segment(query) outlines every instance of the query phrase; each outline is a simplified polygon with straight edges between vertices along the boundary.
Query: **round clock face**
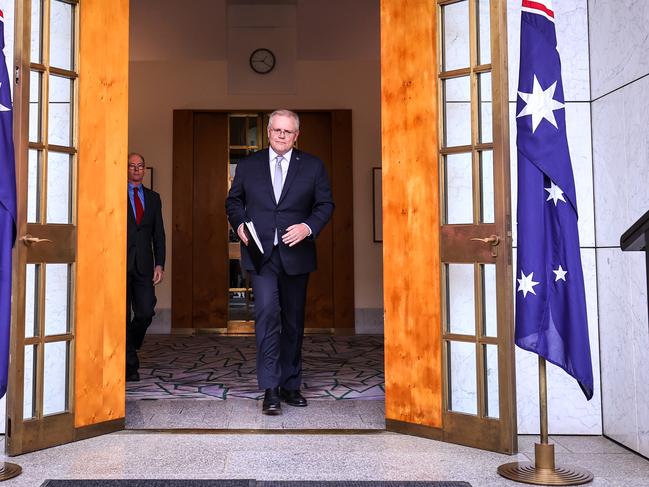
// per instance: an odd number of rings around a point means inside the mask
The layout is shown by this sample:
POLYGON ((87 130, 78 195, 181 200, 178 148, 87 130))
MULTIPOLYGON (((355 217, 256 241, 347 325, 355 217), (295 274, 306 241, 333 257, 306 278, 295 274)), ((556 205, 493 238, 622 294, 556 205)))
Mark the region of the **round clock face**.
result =
POLYGON ((265 48, 258 48, 253 51, 250 56, 249 61, 250 67, 257 73, 262 74, 266 74, 273 70, 275 66, 276 60, 274 53, 270 50, 265 48))

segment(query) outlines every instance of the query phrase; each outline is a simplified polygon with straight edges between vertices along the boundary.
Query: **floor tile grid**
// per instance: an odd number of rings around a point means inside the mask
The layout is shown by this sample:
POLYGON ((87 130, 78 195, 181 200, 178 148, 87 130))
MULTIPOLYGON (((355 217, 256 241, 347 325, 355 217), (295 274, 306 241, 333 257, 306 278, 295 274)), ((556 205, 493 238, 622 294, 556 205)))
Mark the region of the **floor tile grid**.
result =
MULTIPOLYGON (((141 382, 127 382, 127 399, 224 399, 233 398, 257 400, 263 398, 257 386, 255 363, 255 337, 207 336, 148 335, 140 352, 140 370, 141 382)), ((383 337, 374 335, 348 336, 306 335, 304 339, 303 352, 303 393, 307 399, 337 399, 384 400, 383 337)))

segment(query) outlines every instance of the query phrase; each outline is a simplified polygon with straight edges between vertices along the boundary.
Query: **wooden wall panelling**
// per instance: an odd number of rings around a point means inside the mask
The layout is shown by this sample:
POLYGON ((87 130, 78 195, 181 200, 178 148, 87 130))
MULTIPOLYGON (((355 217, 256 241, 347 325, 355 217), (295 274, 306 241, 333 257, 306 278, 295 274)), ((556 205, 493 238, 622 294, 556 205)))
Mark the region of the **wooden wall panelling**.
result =
POLYGON ((172 193, 173 197, 172 220, 172 260, 173 264, 172 281, 172 328, 192 328, 193 290, 193 248, 192 243, 193 233, 193 164, 194 142, 194 113, 190 110, 175 110, 173 116, 173 176, 172 193))
POLYGON ((196 112, 194 116, 193 208, 192 252, 193 256, 193 328, 227 328, 228 308, 228 226, 224 206, 227 190, 228 140, 228 117, 226 113, 196 112))
POLYGON ((80 37, 78 135, 78 210, 77 217, 78 231, 76 297, 75 426, 79 427, 125 417, 125 392, 124 373, 125 361, 126 205, 128 134, 128 78, 129 0, 84 0, 80 5, 80 37))
MULTIPOLYGON (((305 328, 318 328, 329 329, 334 327, 333 272, 333 224, 329 223, 316 239, 318 266, 317 272, 311 273, 309 280, 306 311, 305 328)), ((327 112, 317 112, 298 112, 300 119, 300 133, 298 141, 299 149, 314 155, 322 159, 330 177, 332 173, 331 126, 331 114, 327 112)))
POLYGON ((436 33, 436 3, 429 0, 381 0, 382 151, 385 338, 386 416, 388 420, 440 428, 442 424, 442 402, 440 314, 439 193, 438 184, 438 115, 436 33))
POLYGON ((353 331, 355 323, 354 308, 354 270, 353 183, 352 110, 333 110, 332 115, 332 165, 330 176, 332 183, 333 195, 336 208, 331 224, 334 237, 333 242, 333 286, 334 324, 336 328, 350 329, 353 331))

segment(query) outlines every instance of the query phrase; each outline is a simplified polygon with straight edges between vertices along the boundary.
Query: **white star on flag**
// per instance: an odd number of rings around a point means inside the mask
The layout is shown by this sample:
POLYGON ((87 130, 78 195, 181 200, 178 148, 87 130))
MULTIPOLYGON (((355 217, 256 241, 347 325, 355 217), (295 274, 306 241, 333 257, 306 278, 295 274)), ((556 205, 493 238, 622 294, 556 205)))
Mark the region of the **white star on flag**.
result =
POLYGON ((543 188, 550 194, 546 200, 547 201, 553 200, 556 207, 559 199, 565 203, 566 201, 563 195, 563 191, 555 183, 551 181, 551 186, 548 188, 543 188))
POLYGON ((528 115, 532 115, 532 132, 534 133, 540 122, 544 119, 548 120, 556 128, 558 128, 553 111, 563 108, 565 104, 553 99, 554 94, 557 82, 556 81, 544 91, 542 88, 535 74, 534 76, 533 87, 532 93, 526 93, 519 91, 518 95, 522 98, 526 105, 517 116, 517 118, 528 115))
POLYGON ((563 269, 561 265, 560 266, 559 264, 558 269, 554 270, 553 271, 555 275, 555 282, 559 281, 560 280, 566 281, 566 277, 567 271, 563 269))
MULTIPOLYGON (((7 107, 0 103, 0 112, 4 112, 9 111, 12 109, 9 107, 7 107)), ((0 81, 0 88, 2 87, 2 83, 0 81)))
POLYGON ((536 295, 536 294, 533 288, 534 286, 539 284, 539 282, 533 281, 533 271, 527 277, 521 269, 521 278, 517 280, 519 284, 517 291, 522 291, 525 299, 528 292, 536 295))

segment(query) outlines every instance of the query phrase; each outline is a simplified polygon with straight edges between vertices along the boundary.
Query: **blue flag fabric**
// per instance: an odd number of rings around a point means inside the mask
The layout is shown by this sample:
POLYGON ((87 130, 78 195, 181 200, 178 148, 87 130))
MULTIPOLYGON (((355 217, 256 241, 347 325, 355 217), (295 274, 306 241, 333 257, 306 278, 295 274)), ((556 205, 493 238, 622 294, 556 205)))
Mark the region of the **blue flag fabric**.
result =
POLYGON ((516 111, 517 125, 518 173, 518 254, 516 276, 516 319, 515 342, 521 348, 536 353, 564 370, 576 379, 588 400, 593 396, 593 379, 583 278, 577 222, 576 194, 567 139, 565 111, 560 59, 557 47, 555 26, 551 0, 522 0, 519 85, 516 111))
POLYGON ((11 318, 12 249, 16 235, 16 195, 14 149, 13 143, 12 116, 13 116, 9 78, 4 53, 4 16, 0 10, 0 398, 4 396, 7 388, 9 353, 9 341, 11 318))

